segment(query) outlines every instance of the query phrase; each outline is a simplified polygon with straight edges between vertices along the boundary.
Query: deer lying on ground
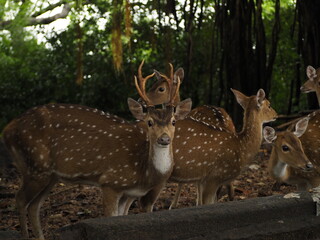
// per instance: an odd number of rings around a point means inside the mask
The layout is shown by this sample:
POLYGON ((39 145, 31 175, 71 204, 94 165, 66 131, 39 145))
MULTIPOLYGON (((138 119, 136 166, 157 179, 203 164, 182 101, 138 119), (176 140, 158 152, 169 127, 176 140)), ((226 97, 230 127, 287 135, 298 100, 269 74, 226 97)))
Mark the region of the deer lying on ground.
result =
MULTIPOLYGON (((313 165, 315 171, 309 172, 303 171, 299 169, 288 166, 287 168, 288 176, 287 175, 288 180, 284 180, 285 182, 296 185, 299 191, 305 191, 311 188, 316 187, 320 185, 320 162, 319 158, 320 148, 320 111, 318 110, 307 116, 309 122, 304 134, 300 138, 301 143, 305 153, 308 158, 313 165)), ((320 67, 316 71, 312 66, 307 66, 306 73, 309 79, 305 82, 301 88, 301 91, 305 93, 312 92, 316 92, 317 94, 319 105, 320 103, 320 67)), ((297 119, 290 122, 288 129, 291 130, 296 126, 295 123, 301 119, 297 119)), ((277 177, 276 178, 278 180, 282 180, 277 177)))
MULTIPOLYGON (((222 108, 208 105, 205 105, 194 108, 188 115, 185 119, 191 119, 199 123, 219 129, 235 133, 235 128, 232 120, 226 111, 222 108)), ((168 83, 166 79, 166 76, 157 71, 155 71, 156 78, 157 80, 152 86, 147 93, 147 95, 152 102, 156 105, 166 103, 169 101, 170 96, 168 83)), ((170 65, 170 78, 175 82, 178 77, 182 83, 184 77, 184 72, 183 68, 178 68, 173 74, 173 67, 174 66, 170 65)), ((169 209, 177 207, 179 197, 183 184, 179 183, 176 193, 172 202, 169 209)), ((232 183, 226 185, 228 192, 229 200, 233 200, 234 196, 234 191, 232 183)), ((175 101, 180 101, 180 96, 178 92, 175 101)), ((200 194, 198 191, 197 205, 199 205, 200 194)))
MULTIPOLYGON (((125 213, 126 202, 130 199, 144 196, 148 203, 143 206, 146 211, 152 211, 152 206, 163 186, 171 174, 173 166, 172 140, 174 135, 176 121, 184 118, 189 112, 191 108, 191 100, 189 99, 178 103, 175 111, 173 101, 179 89, 179 80, 176 89, 172 92, 169 103, 165 109, 155 109, 145 92, 145 82, 155 74, 152 74, 143 79, 141 71, 143 61, 139 68, 139 84, 135 77, 135 82, 138 93, 148 106, 144 114, 141 104, 129 98, 128 102, 129 108, 133 115, 142 122, 138 124, 132 123, 113 115, 98 110, 83 106, 66 104, 50 104, 33 108, 7 125, 3 133, 4 142, 14 159, 16 166, 22 177, 22 185, 16 196, 16 203, 19 213, 20 224, 23 237, 28 239, 27 214, 31 223, 34 235, 39 239, 44 239, 39 217, 39 211, 43 201, 58 180, 62 180, 74 183, 94 184, 101 187, 103 198, 104 216, 114 216, 125 213)), ((167 86, 173 86, 169 82, 167 86)))
POLYGON ((289 184, 298 184, 299 188, 302 182, 306 183, 294 173, 298 170, 306 173, 313 171, 313 164, 309 160, 305 154, 301 143, 299 139, 305 132, 307 128, 308 124, 308 118, 303 118, 296 123, 294 132, 284 131, 276 133, 274 129, 270 127, 265 127, 263 131, 264 138, 267 142, 272 144, 272 151, 270 156, 268 170, 272 177, 279 181, 285 182, 289 184))
MULTIPOLYGON (((302 171, 302 170, 290 167, 287 168, 287 179, 279 179, 277 176, 276 179, 281 180, 287 183, 297 185, 297 189, 300 191, 305 191, 311 188, 316 187, 320 185, 320 162, 319 158, 320 148, 320 111, 318 110, 307 116, 309 123, 304 134, 300 138, 301 143, 303 148, 306 155, 314 166, 314 171, 310 172, 302 171)), ((311 66, 307 66, 306 72, 308 79, 301 88, 301 91, 305 93, 312 92, 316 92, 318 100, 320 107, 320 67, 316 70, 311 66)), ((291 130, 294 126, 294 123, 287 128, 291 130)))

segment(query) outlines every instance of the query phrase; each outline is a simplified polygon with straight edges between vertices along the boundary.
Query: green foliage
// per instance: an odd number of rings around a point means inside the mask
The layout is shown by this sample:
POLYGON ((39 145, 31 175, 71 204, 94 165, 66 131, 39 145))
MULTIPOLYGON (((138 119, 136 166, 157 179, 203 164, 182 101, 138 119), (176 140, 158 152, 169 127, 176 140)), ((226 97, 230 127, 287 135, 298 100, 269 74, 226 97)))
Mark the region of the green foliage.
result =
MULTIPOLYGON (((123 66, 120 72, 114 69, 111 45, 112 35, 112 12, 116 10, 111 1, 97 0, 88 2, 82 1, 83 5, 69 14, 70 24, 63 32, 52 32, 45 43, 39 43, 31 28, 25 28, 25 20, 33 11, 38 10, 31 1, 25 1, 22 7, 18 2, 0 0, 0 19, 4 19, 12 13, 14 20, 6 30, 0 32, 0 96, 1 106, 0 130, 8 122, 32 106, 54 102, 77 103, 95 107, 130 118, 126 100, 128 96, 137 97, 133 82, 133 78, 142 59, 146 61, 143 71, 144 75, 150 74, 155 69, 166 73, 168 69, 168 61, 174 64, 175 68, 182 67, 186 70, 186 77, 181 87, 183 97, 192 97, 195 106, 208 103, 217 104, 219 96, 224 89, 219 89, 220 60, 222 55, 221 44, 218 37, 221 33, 216 31, 215 22, 215 3, 211 1, 205 1, 201 13, 199 4, 194 16, 188 11, 183 11, 185 2, 175 1, 176 13, 179 23, 177 23, 169 6, 162 1, 131 1, 132 33, 130 37, 125 35, 125 20, 121 24, 122 34, 121 39, 123 47, 123 66), (83 67, 84 79, 82 86, 76 85, 77 34, 75 28, 78 20, 81 20, 81 24, 83 47, 83 67)), ((293 0, 283 0, 281 4, 281 29, 277 55, 273 71, 270 96, 272 104, 279 113, 286 113, 292 79, 296 79, 295 72, 296 63, 301 61, 296 49, 297 36, 291 34, 295 6, 293 0)), ((266 34, 267 50, 271 44, 272 28, 274 21, 274 0, 265 0, 263 4, 263 18, 266 34)), ((304 101, 294 107, 293 111, 297 111, 307 105, 304 101)), ((73 7, 77 6, 74 1, 69 1, 73 7)), ((224 69, 222 76, 227 74, 224 69)))

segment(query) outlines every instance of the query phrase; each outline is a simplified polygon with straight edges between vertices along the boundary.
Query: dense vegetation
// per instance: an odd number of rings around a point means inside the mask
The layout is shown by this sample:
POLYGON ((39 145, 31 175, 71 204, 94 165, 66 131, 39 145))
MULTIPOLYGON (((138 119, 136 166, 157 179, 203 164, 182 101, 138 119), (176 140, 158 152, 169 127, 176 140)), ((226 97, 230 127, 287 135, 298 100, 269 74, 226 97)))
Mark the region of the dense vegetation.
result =
POLYGON ((53 102, 78 103, 102 109, 130 118, 126 102, 127 96, 136 97, 136 92, 133 86, 133 78, 142 59, 147 60, 143 70, 148 75, 155 69, 164 72, 168 72, 168 61, 176 67, 183 67, 185 71, 185 78, 181 88, 183 97, 192 97, 195 106, 202 104, 212 104, 224 107, 237 120, 241 115, 229 90, 230 86, 249 94, 254 94, 260 86, 265 89, 275 109, 280 113, 292 113, 308 108, 315 108, 317 103, 314 98, 300 95, 299 88, 306 78, 305 69, 306 65, 320 66, 320 21, 317 15, 320 10, 320 3, 315 0, 238 0, 234 1, 226 0, 188 0, 184 1, 170 0, 146 1, 121 0, 65 1, 12 1, 0 0, 0 130, 9 121, 32 106, 53 102), (48 26, 60 18, 71 20, 62 31, 49 30, 48 26), (57 7, 61 7, 61 13, 49 17, 42 14, 57 7))

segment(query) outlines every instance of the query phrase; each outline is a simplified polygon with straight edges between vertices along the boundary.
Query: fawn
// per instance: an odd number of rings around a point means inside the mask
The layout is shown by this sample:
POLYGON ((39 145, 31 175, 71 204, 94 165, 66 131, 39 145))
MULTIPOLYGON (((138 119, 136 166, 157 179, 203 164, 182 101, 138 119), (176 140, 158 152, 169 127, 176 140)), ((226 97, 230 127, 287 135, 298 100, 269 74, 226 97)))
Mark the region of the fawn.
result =
MULTIPOLYGON (((101 187, 103 198, 104 216, 115 216, 126 212, 126 203, 129 199, 144 196, 148 201, 149 205, 144 205, 145 211, 152 211, 152 207, 161 189, 171 174, 173 167, 173 157, 172 142, 174 135, 176 121, 184 118, 191 109, 191 100, 187 99, 177 104, 175 110, 173 101, 179 89, 179 80, 175 91, 172 90, 171 98, 165 109, 156 109, 145 93, 145 82, 155 74, 152 74, 143 79, 141 71, 143 61, 139 67, 138 75, 139 83, 135 76, 135 83, 138 93, 148 106, 145 113, 141 104, 132 99, 128 99, 129 109, 136 118, 142 121, 138 124, 129 122, 114 115, 84 106, 67 104, 51 104, 35 107, 11 122, 5 128, 3 134, 4 142, 15 161, 16 166, 22 177, 22 185, 16 196, 16 202, 19 213, 19 218, 23 237, 28 239, 27 213, 35 236, 39 239, 44 239, 39 217, 39 213, 42 203, 54 185, 60 180, 76 183, 92 184, 101 187)), ((173 86, 169 82, 167 86, 173 86)))

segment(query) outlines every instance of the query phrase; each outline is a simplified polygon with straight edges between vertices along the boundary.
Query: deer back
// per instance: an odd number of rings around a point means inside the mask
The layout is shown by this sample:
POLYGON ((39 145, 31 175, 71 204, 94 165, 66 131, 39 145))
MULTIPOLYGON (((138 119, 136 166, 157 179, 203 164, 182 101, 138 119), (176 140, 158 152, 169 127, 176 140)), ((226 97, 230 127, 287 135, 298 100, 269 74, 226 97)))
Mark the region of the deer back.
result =
POLYGON ((63 178, 74 178, 91 180, 100 184, 109 182, 119 186, 128 184, 130 176, 131 178, 131 183, 136 183, 138 172, 146 166, 145 162, 148 156, 148 146, 145 133, 135 125, 116 116, 94 109, 77 105, 55 104, 44 105, 31 110, 8 126, 4 131, 4 138, 10 148, 27 158, 27 169, 29 174, 50 174, 54 173, 63 178), (128 177, 122 177, 127 181, 119 182, 112 181, 114 175, 123 175, 128 177))

